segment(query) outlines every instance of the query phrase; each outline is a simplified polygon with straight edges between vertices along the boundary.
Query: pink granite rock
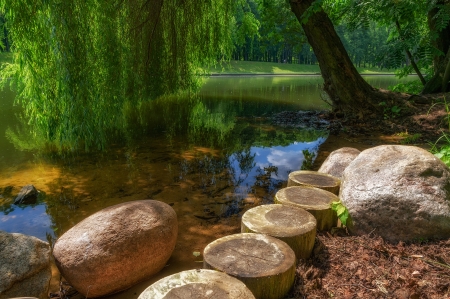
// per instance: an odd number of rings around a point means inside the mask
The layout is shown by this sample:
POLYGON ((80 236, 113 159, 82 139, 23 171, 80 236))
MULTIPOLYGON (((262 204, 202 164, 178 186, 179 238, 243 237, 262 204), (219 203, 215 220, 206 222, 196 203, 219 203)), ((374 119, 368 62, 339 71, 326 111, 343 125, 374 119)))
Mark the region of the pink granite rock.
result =
POLYGON ((153 200, 143 200, 123 203, 103 209, 80 222, 60 237, 56 242, 53 253, 57 265, 64 278, 77 290, 86 297, 99 297, 126 289, 158 272, 165 266, 175 247, 178 230, 176 212, 167 204, 153 200))

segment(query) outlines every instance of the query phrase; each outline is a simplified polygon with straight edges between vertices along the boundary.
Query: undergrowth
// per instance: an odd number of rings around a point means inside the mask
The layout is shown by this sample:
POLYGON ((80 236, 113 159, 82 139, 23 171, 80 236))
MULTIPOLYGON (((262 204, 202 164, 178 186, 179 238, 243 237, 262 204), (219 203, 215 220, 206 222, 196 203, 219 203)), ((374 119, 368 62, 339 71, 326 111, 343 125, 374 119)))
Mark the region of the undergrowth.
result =
MULTIPOLYGON (((432 143, 430 151, 437 157, 441 160, 449 167, 450 167, 450 137, 449 133, 447 133, 443 131, 442 130, 442 135, 438 138, 436 142, 432 143)), ((445 107, 447 115, 446 119, 448 130, 448 132, 450 132, 450 104, 448 103, 447 102, 445 98, 443 103, 437 103, 445 105, 445 107)), ((431 109, 434 105, 430 108, 431 111, 431 109)))

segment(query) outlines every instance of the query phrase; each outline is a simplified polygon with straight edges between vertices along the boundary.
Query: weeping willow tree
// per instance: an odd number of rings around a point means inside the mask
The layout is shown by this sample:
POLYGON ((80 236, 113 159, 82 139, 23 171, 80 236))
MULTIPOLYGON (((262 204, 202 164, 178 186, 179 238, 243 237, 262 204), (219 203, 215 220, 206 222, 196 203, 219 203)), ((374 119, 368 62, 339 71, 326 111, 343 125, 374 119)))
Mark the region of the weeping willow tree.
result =
POLYGON ((231 50, 232 44, 229 33, 233 0, 209 0, 197 1, 175 0, 117 0, 113 1, 85 0, 60 1, 56 0, 0 0, 0 8, 13 41, 11 48, 14 54, 14 63, 3 67, 2 77, 11 77, 10 81, 17 92, 17 101, 24 106, 26 119, 33 131, 34 136, 41 137, 56 144, 61 148, 75 148, 82 144, 87 148, 94 146, 104 147, 109 137, 121 131, 125 124, 122 111, 125 105, 139 105, 142 101, 157 98, 162 95, 195 89, 198 85, 198 66, 212 63, 231 50))

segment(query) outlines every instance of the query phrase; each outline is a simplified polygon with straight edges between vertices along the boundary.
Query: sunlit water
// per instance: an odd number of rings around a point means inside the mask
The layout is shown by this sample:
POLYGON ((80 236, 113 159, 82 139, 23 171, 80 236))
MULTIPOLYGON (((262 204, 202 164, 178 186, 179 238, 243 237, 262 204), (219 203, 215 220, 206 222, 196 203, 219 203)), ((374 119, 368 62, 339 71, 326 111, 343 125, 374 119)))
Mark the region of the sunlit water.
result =
MULTIPOLYGON (((149 107, 147 128, 141 129, 126 141, 110 145, 106 153, 72 153, 62 157, 31 150, 33 146, 6 137, 7 128, 14 129, 19 125, 17 117, 21 109, 13 104, 14 93, 7 91, 0 92, 0 230, 32 235, 44 240, 54 240, 84 218, 108 206, 131 200, 154 199, 169 203, 177 212, 180 230, 177 245, 168 267, 155 277, 111 298, 136 298, 143 289, 158 278, 183 270, 201 267, 201 257, 193 256, 193 252, 202 250, 210 242, 217 238, 240 230, 240 216, 248 209, 256 205, 273 202, 273 194, 285 185, 289 172, 300 169, 305 160, 304 150, 315 155, 326 138, 326 132, 272 126, 268 117, 277 112, 315 109, 320 110, 328 108, 320 98, 318 88, 323 80, 317 76, 305 77, 224 77, 208 79, 202 90, 200 99, 190 103, 168 102, 163 106, 149 107), (41 193, 40 199, 36 205, 15 206, 12 201, 22 187, 32 183, 41 193)), ((369 83, 379 87, 385 87, 398 82, 394 77, 368 76, 369 83)), ((55 292, 56 284, 54 280, 53 287, 55 292)))

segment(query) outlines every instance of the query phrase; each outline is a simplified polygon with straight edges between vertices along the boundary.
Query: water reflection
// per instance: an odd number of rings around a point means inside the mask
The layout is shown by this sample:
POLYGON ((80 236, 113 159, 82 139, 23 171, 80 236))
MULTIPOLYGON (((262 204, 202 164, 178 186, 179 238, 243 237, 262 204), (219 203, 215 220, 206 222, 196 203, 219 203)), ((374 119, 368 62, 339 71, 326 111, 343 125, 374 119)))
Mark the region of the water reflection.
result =
POLYGON ((232 154, 229 159, 230 165, 233 169, 234 180, 236 183, 235 193, 240 194, 246 194, 254 192, 252 188, 263 175, 269 175, 271 183, 267 188, 270 193, 283 183, 287 181, 289 173, 295 170, 301 169, 302 165, 305 160, 304 151, 312 153, 317 153, 320 145, 325 141, 325 137, 320 137, 311 142, 299 142, 295 141, 291 144, 284 146, 260 147, 251 147, 248 151, 232 154))
POLYGON ((43 240, 47 240, 49 235, 54 237, 53 224, 47 212, 47 206, 44 204, 41 204, 33 206, 16 207, 13 211, 7 212, 5 210, 4 215, 0 214, 0 229, 11 233, 21 233, 34 236, 43 240))
MULTIPOLYGON (((236 101, 240 99, 257 102, 264 101, 264 106, 269 107, 273 104, 274 108, 284 110, 290 110, 290 107, 295 106, 297 110, 320 110, 329 108, 325 102, 321 100, 320 94, 319 90, 323 83, 322 76, 230 76, 228 77, 211 77, 202 88, 201 93, 202 95, 213 98, 220 101, 224 99, 236 101)), ((373 86, 379 88, 387 88, 392 85, 417 79, 417 76, 410 76, 399 80, 392 76, 372 75, 362 77, 373 86)))

